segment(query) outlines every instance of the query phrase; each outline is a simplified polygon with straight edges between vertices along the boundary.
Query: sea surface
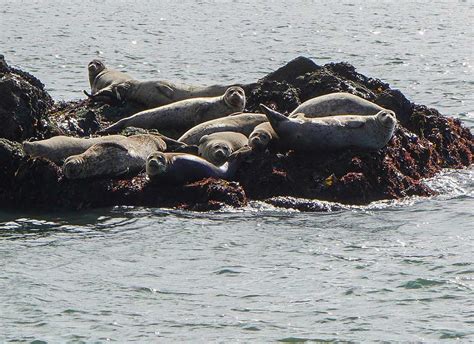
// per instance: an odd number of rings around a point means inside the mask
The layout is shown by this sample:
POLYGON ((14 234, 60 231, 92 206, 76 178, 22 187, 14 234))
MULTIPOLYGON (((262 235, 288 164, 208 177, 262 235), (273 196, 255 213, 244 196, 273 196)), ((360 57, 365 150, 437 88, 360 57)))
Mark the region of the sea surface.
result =
MULTIPOLYGON (((244 209, 226 209, 217 212, 199 213, 154 208, 120 207, 73 212, 0 212, 0 342, 38 343, 171 342, 351 342, 438 342, 449 338, 474 343, 474 168, 463 170, 448 170, 427 182, 441 194, 437 197, 373 203, 365 207, 347 207, 334 212, 304 213, 278 209, 256 201, 244 209)), ((186 1, 106 0, 102 1, 0 0, 0 50, 8 62, 39 77, 56 101, 83 98, 82 90, 88 88, 86 65, 91 59, 100 58, 112 67, 129 72, 139 79, 162 79, 199 84, 255 81, 299 55, 308 56, 318 63, 349 61, 363 74, 380 79, 401 90, 412 101, 434 107, 447 115, 460 118, 469 128, 474 129, 474 1, 186 1)))

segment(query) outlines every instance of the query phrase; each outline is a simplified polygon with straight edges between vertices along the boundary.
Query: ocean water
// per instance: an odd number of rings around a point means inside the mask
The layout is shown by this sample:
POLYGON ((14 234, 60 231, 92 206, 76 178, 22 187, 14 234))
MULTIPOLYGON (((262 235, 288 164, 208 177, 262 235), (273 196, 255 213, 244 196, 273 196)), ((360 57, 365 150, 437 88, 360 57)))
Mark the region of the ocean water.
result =
MULTIPOLYGON (((428 182, 441 196, 374 203, 364 207, 348 207, 329 213, 303 213, 278 209, 256 201, 244 209, 225 209, 217 212, 197 213, 155 208, 118 207, 77 212, 48 213, 0 211, 0 342, 223 342, 385 341, 436 342, 446 339, 474 342, 474 169, 445 171, 428 182)), ((402 91, 412 101, 437 108, 442 113, 460 118, 469 128, 474 129, 474 31, 474 5, 472 1, 340 1, 148 1, 10 1, 0 0, 0 49, 9 63, 32 73, 40 79, 55 99, 77 99, 88 86, 86 67, 91 58, 101 58, 108 64, 142 79, 163 79, 200 84, 235 82, 252 82, 301 54, 319 63, 349 61, 363 74, 381 79, 402 91)))

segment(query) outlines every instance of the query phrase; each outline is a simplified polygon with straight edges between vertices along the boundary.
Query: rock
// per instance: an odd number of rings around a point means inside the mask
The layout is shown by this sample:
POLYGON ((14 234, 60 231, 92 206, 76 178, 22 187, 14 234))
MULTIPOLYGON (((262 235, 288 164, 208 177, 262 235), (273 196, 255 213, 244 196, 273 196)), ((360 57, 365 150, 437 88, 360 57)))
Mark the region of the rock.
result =
POLYGON ((56 131, 48 120, 47 113, 54 103, 49 94, 44 90, 44 86, 40 81, 30 74, 8 66, 2 54, 0 58, 0 121, 2 124, 0 127, 0 138, 4 138, 15 141, 22 141, 32 137, 43 138, 53 135, 56 131))
MULTIPOLYGON (((60 133, 73 136, 86 136, 93 135, 114 121, 142 110, 132 103, 115 106, 99 104, 86 100, 54 103, 38 80, 27 73, 11 68, 0 57, 0 117, 4 123, 0 133, 5 139, 0 139, 0 208, 60 208, 73 209, 119 205, 140 205, 158 207, 171 207, 199 211, 217 209, 226 206, 240 207, 247 204, 247 199, 262 200, 276 206, 307 211, 324 211, 337 210, 349 204, 364 204, 381 199, 397 199, 409 196, 430 196, 436 193, 422 182, 445 168, 462 168, 473 164, 474 143, 471 131, 458 120, 443 116, 436 110, 412 103, 400 91, 377 79, 370 78, 358 73, 349 63, 332 63, 320 66, 301 56, 255 83, 243 86, 248 96, 246 111, 259 112, 258 105, 264 103, 279 111, 289 113, 302 102, 312 97, 334 92, 350 92, 395 111, 399 124, 394 136, 385 148, 374 152, 347 150, 339 152, 305 153, 290 151, 279 151, 272 146, 264 152, 252 152, 242 163, 233 182, 210 178, 182 186, 159 185, 148 182, 144 173, 113 179, 109 178, 70 181, 63 177, 60 166, 44 159, 31 159, 25 155, 18 141, 33 137, 42 138, 60 133), (329 205, 323 201, 337 202, 329 205)), ((123 134, 154 132, 136 128, 128 128, 123 134)))

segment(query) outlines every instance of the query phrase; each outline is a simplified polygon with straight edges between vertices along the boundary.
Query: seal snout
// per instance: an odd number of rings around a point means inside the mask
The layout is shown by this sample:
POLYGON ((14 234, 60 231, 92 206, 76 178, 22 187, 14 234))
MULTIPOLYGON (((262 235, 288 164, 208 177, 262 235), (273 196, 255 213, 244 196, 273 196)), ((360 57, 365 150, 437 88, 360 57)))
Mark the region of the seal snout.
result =
POLYGON ((92 73, 98 74, 100 72, 104 69, 105 69, 105 65, 99 60, 95 59, 88 64, 88 70, 92 73))
POLYGON ((215 146, 214 147, 213 158, 214 162, 218 165, 225 162, 229 156, 230 154, 230 150, 227 146, 223 145, 217 145, 215 146))
POLYGON ((148 156, 146 166, 146 171, 147 175, 152 176, 157 175, 163 173, 166 169, 166 159, 164 155, 159 153, 153 153, 148 156))
POLYGON ((241 107, 242 111, 245 106, 245 91, 240 87, 235 86, 227 89, 225 94, 224 96, 228 104, 234 107, 241 107))
POLYGON ((62 169, 64 174, 66 178, 71 179, 76 179, 81 177, 84 160, 78 157, 70 156, 72 157, 67 158, 64 163, 62 169))
POLYGON ((381 124, 385 127, 394 128, 397 122, 396 117, 394 112, 390 110, 382 110, 376 115, 381 124))

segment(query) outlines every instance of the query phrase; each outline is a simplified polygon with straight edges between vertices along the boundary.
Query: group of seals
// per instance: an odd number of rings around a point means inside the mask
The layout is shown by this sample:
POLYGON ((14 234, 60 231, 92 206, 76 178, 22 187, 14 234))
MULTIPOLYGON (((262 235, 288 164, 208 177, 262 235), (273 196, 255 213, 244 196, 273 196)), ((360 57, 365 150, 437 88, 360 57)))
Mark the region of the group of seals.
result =
POLYGON ((89 73, 89 80, 91 88, 91 94, 85 93, 92 99, 96 101, 118 103, 126 101, 137 103, 149 109, 169 104, 186 99, 202 97, 216 97, 223 94, 228 87, 221 85, 201 86, 173 83, 161 80, 140 81, 133 78, 127 74, 116 70, 107 68, 104 63, 98 60, 94 60, 89 63, 88 69, 89 73))
POLYGON ((230 114, 243 111, 246 102, 244 90, 236 85, 228 88, 222 96, 216 97, 209 97, 195 98, 183 100, 167 105, 143 111, 129 117, 120 120, 114 124, 104 129, 102 133, 115 133, 129 126, 150 129, 156 129, 160 130, 169 129, 182 129, 187 130, 203 122, 226 116, 230 114))
POLYGON ((58 164, 64 162, 62 167, 65 177, 70 179, 87 178, 97 176, 118 176, 130 172, 138 172, 145 169, 150 179, 181 183, 212 177, 228 179, 234 175, 243 151, 264 149, 273 141, 280 148, 310 152, 325 150, 337 150, 351 147, 368 150, 380 149, 387 144, 394 132, 397 121, 394 113, 359 97, 346 93, 334 93, 310 99, 296 108, 288 117, 261 104, 261 113, 243 113, 245 106, 245 91, 239 86, 225 87, 221 86, 199 87, 174 84, 162 81, 138 81, 124 73, 107 68, 100 60, 92 60, 88 67, 92 98, 99 101, 110 99, 134 101, 153 108, 122 119, 105 129, 101 133, 115 133, 128 126, 159 129, 180 129, 182 134, 177 141, 163 136, 144 134, 130 136, 114 135, 85 139, 60 136, 36 142, 24 142, 24 152, 34 157, 44 157, 58 164), (169 146, 189 148, 195 147, 199 156, 183 153, 165 152, 169 146))

